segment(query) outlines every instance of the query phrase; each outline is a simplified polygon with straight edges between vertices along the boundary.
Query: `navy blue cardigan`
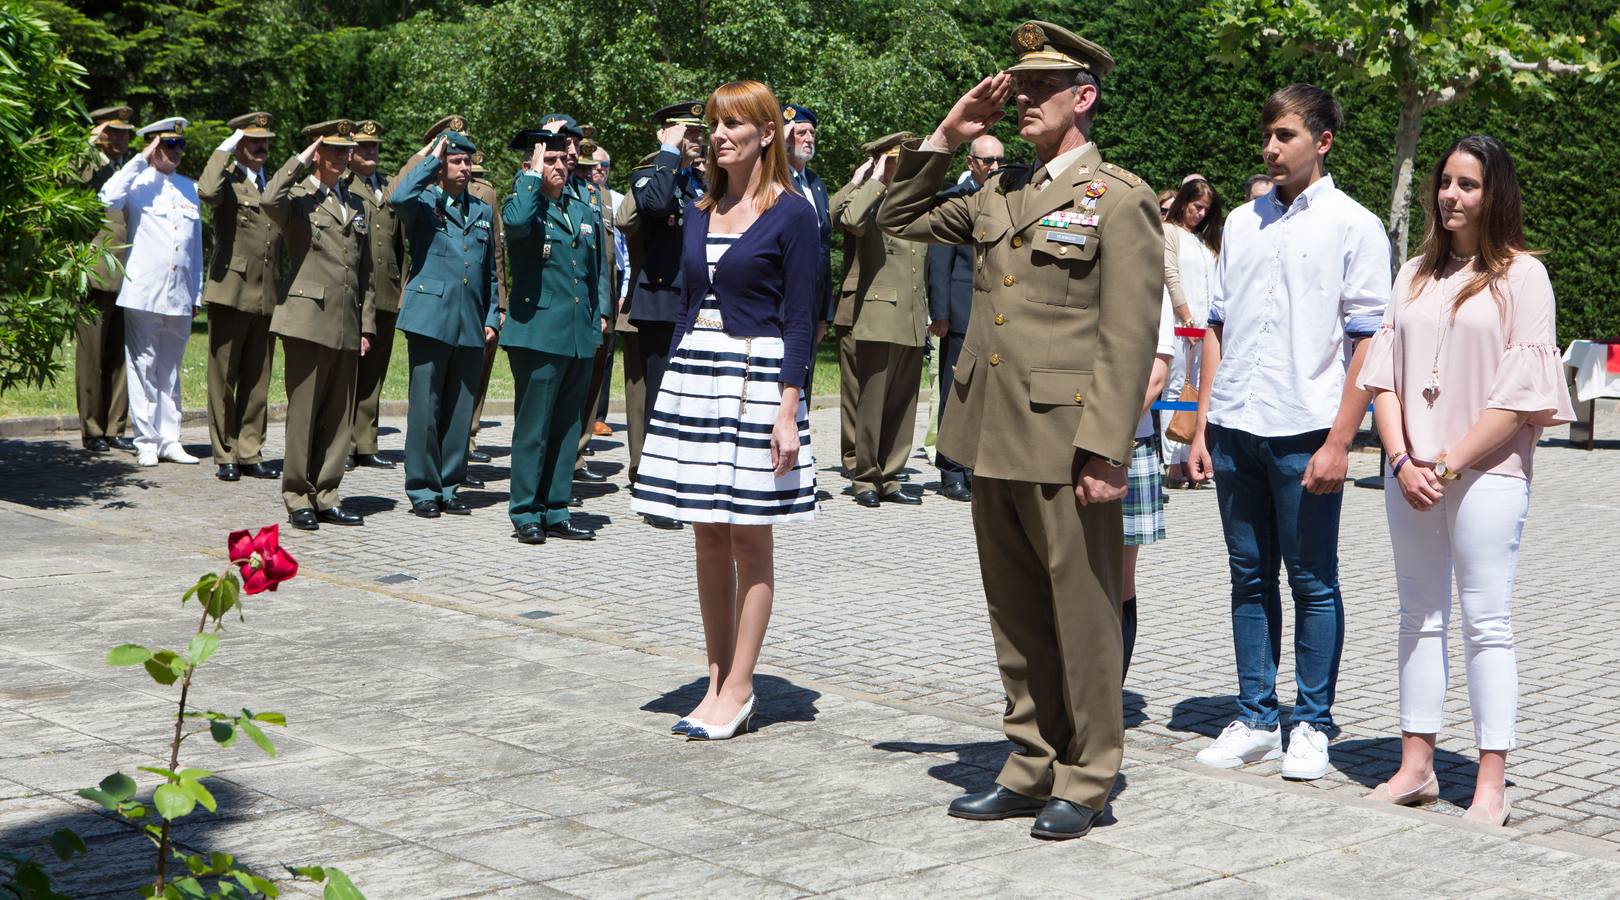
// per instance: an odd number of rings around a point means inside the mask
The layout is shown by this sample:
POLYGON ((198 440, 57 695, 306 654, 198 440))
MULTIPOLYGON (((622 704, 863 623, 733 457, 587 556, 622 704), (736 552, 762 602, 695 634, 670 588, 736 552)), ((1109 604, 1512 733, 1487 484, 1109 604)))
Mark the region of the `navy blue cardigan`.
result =
POLYGON ((819 222, 814 208, 797 193, 785 190, 774 205, 759 217, 725 253, 717 264, 711 289, 705 244, 710 222, 709 212, 691 205, 685 215, 682 250, 683 293, 681 311, 671 346, 671 356, 692 325, 712 289, 727 334, 736 337, 780 337, 785 349, 780 382, 808 390, 813 337, 817 316, 816 291, 820 253, 819 222))

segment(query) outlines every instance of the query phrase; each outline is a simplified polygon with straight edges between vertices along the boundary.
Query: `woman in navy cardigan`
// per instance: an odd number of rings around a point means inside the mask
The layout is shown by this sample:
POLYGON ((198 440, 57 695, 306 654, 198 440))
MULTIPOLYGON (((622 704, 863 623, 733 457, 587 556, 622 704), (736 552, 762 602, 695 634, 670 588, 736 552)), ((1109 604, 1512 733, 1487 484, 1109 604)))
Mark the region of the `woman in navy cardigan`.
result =
POLYGON ((711 134, 708 190, 683 225, 683 302, 666 375, 655 403, 632 496, 632 511, 694 523, 697 578, 708 660, 709 687, 701 703, 672 730, 693 740, 725 739, 746 731, 754 708, 752 680, 774 600, 772 524, 814 520, 815 482, 806 400, 816 315, 815 294, 819 247, 818 219, 812 207, 790 186, 778 104, 769 88, 756 81, 722 84, 704 107, 711 134))

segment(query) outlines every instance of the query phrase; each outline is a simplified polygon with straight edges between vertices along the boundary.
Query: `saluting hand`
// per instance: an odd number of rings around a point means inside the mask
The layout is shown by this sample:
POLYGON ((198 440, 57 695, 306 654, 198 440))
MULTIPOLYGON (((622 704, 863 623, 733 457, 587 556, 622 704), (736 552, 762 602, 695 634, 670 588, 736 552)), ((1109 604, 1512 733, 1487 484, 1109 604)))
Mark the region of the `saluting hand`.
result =
POLYGON ((656 137, 660 144, 675 147, 680 150, 687 126, 680 124, 672 124, 657 130, 656 137))
POLYGON ((149 139, 141 152, 141 156, 146 159, 149 164, 153 162, 159 146, 161 142, 155 139, 149 139))
POLYGON ((868 157, 855 171, 852 176, 852 180, 856 185, 863 183, 867 178, 871 176, 875 161, 874 159, 868 157))
POLYGON ((989 132, 990 128, 1003 118, 1005 106, 1012 93, 1012 76, 1004 72, 985 78, 958 100, 930 138, 930 143, 944 146, 952 150, 989 132))
POLYGON ((301 163, 306 166, 310 165, 320 144, 320 139, 313 140, 300 154, 298 158, 301 163))
POLYGON ((104 142, 104 134, 110 122, 103 122, 94 126, 90 132, 89 141, 92 146, 101 146, 104 142))

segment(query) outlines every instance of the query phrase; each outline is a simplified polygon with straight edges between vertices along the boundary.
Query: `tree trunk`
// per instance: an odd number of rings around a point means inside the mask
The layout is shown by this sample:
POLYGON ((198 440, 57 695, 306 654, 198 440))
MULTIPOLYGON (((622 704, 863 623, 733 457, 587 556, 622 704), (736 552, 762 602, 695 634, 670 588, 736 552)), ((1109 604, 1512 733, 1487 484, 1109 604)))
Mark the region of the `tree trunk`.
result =
POLYGON ((1396 156, 1387 228, 1392 250, 1392 271, 1397 271, 1407 258, 1409 238, 1410 215, 1416 150, 1421 132, 1424 107, 1422 96, 1415 91, 1402 90, 1401 95, 1401 106, 1396 135, 1396 156))

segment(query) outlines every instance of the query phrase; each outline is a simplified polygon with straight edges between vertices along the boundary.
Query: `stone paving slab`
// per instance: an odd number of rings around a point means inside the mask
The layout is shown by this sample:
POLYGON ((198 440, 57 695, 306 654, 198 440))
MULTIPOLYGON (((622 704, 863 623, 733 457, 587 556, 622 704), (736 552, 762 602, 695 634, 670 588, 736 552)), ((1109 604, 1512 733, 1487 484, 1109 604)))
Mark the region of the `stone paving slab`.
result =
MULTIPOLYGON (((987 783, 1009 749, 996 726, 1000 700, 965 506, 929 495, 919 509, 857 509, 835 473, 821 473, 828 496, 816 526, 779 530, 777 612, 759 684, 762 730, 729 744, 690 745, 667 736, 668 723, 701 695, 701 640, 691 584, 690 533, 648 530, 628 514, 622 476, 587 500, 585 513, 605 525, 598 543, 520 547, 506 537, 501 459, 472 518, 422 521, 404 514, 398 472, 352 472, 345 492, 373 514, 366 527, 285 536, 303 574, 280 591, 255 598, 196 689, 201 703, 286 709, 292 721, 275 760, 247 748, 188 747, 187 763, 220 771, 222 812, 180 829, 190 846, 228 849, 254 861, 340 864, 374 897, 634 896, 693 889, 740 895, 1003 896, 1054 890, 1070 895, 1620 896, 1620 728, 1613 671, 1620 611, 1590 536, 1612 532, 1620 507, 1610 448, 1589 454, 1550 443, 1542 448, 1516 598, 1521 672, 1521 746, 1509 765, 1521 818, 1505 834, 1473 830, 1453 817, 1472 789, 1466 694, 1454 689, 1441 764, 1445 801, 1433 812, 1375 810, 1356 797, 1394 768, 1393 579, 1379 493, 1350 490, 1342 544, 1349 620, 1333 775, 1312 785, 1284 785, 1271 765, 1231 774, 1196 768, 1190 754, 1229 718, 1232 662, 1212 492, 1173 492, 1168 543, 1142 553, 1143 631, 1130 683, 1127 762, 1112 821, 1081 843, 1033 844, 1024 823, 961 823, 941 813, 950 797, 987 783), (417 580, 377 584, 397 572, 417 580)), ((91 458, 50 441, 0 442, 0 793, 0 846, 28 845, 66 822, 90 837, 94 854, 67 882, 74 896, 124 895, 139 878, 140 842, 71 794, 110 771, 158 761, 169 695, 135 671, 106 669, 100 655, 123 640, 176 644, 193 623, 172 601, 201 572, 220 565, 225 531, 281 518, 274 483, 221 484, 196 468, 134 469, 122 455, 91 458)), ((835 418, 815 413, 819 458, 831 458, 835 418)), ((624 461, 616 441, 598 441, 604 471, 624 461)), ((1372 472, 1376 456, 1356 458, 1352 475, 1372 472)), ((915 484, 935 477, 919 459, 915 484)))

